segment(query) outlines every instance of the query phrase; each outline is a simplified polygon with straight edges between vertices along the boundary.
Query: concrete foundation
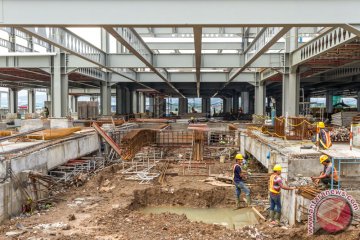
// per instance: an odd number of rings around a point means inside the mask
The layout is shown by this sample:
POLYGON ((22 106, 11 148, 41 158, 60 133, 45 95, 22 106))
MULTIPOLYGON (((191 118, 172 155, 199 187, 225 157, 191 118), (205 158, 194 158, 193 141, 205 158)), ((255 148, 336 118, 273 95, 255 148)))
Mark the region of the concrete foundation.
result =
MULTIPOLYGON (((59 143, 45 147, 40 150, 36 151, 9 159, 0 163, 0 177, 5 177, 7 166, 11 165, 11 168, 14 174, 20 179, 23 171, 29 170, 33 170, 45 173, 49 170, 63 164, 69 160, 81 157, 91 153, 99 149, 99 142, 98 135, 94 133, 78 137, 73 137, 59 143)), ((25 197, 18 185, 13 179, 7 179, 7 181, 0 184, 0 222, 21 212, 22 204, 24 203, 25 197)))

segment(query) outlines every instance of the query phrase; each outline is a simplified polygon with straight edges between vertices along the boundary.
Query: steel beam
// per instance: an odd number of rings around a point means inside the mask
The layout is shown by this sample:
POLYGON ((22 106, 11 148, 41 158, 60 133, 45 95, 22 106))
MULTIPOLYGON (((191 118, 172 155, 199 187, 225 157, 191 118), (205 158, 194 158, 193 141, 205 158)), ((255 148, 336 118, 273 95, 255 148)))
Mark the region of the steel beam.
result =
POLYGON ((163 73, 154 67, 153 62, 153 53, 143 41, 141 37, 131 28, 119 28, 105 27, 106 30, 118 41, 123 45, 133 54, 138 58, 148 67, 155 73, 165 82, 177 93, 182 97, 186 97, 182 93, 171 84, 167 78, 166 74, 163 73))
POLYGON ((360 24, 354 24, 356 25, 350 24, 346 24, 341 27, 352 33, 358 36, 359 38, 360 36, 360 24))
POLYGON ((200 71, 201 65, 201 58, 202 40, 202 28, 200 27, 194 27, 193 29, 194 35, 194 39, 195 57, 196 77, 196 81, 197 95, 198 99, 200 96, 200 81, 201 75, 200 71))
MULTIPOLYGON (((241 68, 237 70, 229 77, 229 81, 223 85, 223 89, 231 82, 242 72, 246 70, 251 64, 271 47, 275 43, 288 31, 289 31, 290 27, 268 27, 262 29, 257 36, 249 45, 246 49, 244 58, 245 58, 244 64, 241 68)), ((217 95, 216 93, 213 97, 217 95)))
POLYGON ((272 25, 282 25, 295 24, 315 26, 330 24, 359 23, 358 13, 360 2, 352 0, 333 1, 329 4, 324 4, 324 0, 286 1, 281 0, 265 1, 241 0, 243 1, 223 0, 220 5, 218 1, 197 0, 191 1, 176 0, 168 1, 165 5, 163 0, 143 1, 124 0, 120 1, 106 0, 99 1, 93 0, 86 1, 78 0, 67 1, 59 0, 46 1, 30 0, 2 0, 0 15, 1 25, 51 25, 82 26, 119 25, 126 26, 133 25, 147 27, 152 25, 176 27, 202 24, 211 26, 272 25), (342 13, 335 18, 333 13, 342 13), (240 15, 238 10, 242 10, 240 15), (321 14, 318 13, 321 8, 321 14))
POLYGON ((334 27, 320 35, 308 42, 304 45, 300 47, 292 53, 292 66, 296 66, 303 63, 320 56, 325 53, 340 47, 351 41, 355 40, 358 36, 350 31, 340 27, 334 27))

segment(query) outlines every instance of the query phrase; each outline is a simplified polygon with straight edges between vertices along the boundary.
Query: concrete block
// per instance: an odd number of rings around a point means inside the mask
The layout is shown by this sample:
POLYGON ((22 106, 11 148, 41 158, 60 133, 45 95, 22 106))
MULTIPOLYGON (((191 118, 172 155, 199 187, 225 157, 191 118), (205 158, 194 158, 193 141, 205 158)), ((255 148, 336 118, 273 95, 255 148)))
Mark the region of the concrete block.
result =
POLYGON ((40 119, 28 119, 21 121, 21 125, 20 132, 25 132, 41 128, 45 127, 44 126, 44 122, 40 119))
POLYGON ((73 127, 73 123, 72 121, 67 119, 68 118, 51 118, 50 121, 50 128, 68 128, 73 127))

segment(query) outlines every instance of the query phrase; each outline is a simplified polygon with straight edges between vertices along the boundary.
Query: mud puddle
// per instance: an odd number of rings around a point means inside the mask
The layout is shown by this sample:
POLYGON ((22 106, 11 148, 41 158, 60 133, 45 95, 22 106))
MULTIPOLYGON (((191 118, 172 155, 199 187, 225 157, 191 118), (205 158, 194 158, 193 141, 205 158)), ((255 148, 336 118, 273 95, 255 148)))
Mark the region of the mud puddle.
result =
POLYGON ((246 208, 235 210, 228 208, 196 208, 180 207, 158 206, 149 206, 138 210, 147 215, 151 214, 172 213, 180 215, 185 214, 187 218, 191 221, 195 221, 207 223, 212 224, 222 225, 230 229, 238 229, 248 225, 253 225, 259 223, 256 215, 250 208, 246 208))

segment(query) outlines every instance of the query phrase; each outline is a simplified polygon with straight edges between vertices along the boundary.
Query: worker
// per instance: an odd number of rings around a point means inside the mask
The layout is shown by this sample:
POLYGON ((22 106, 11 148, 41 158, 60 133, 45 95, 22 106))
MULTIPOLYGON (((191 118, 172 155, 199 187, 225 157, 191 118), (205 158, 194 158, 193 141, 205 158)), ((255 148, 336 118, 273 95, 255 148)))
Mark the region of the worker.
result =
POLYGON ((233 181, 235 186, 236 200, 236 209, 240 209, 240 197, 241 191, 242 189, 246 196, 247 206, 251 206, 251 199, 250 192, 249 188, 245 185, 244 180, 246 176, 246 171, 243 170, 241 166, 243 159, 243 158, 242 154, 236 154, 235 159, 236 162, 233 167, 233 181))
POLYGON ((49 110, 45 105, 44 110, 44 114, 47 119, 49 116, 49 110))
POLYGON ((330 134, 330 133, 325 127, 325 126, 324 122, 318 122, 317 127, 317 131, 319 143, 319 146, 323 149, 327 149, 331 147, 332 145, 330 134))
POLYGON ((320 187, 325 188, 329 188, 331 185, 331 179, 333 176, 333 184, 336 185, 338 184, 338 174, 336 168, 332 166, 332 163, 331 163, 329 158, 328 155, 321 155, 319 161, 320 159, 320 165, 321 163, 324 167, 324 169, 320 174, 320 176, 316 177, 311 177, 311 178, 316 184, 320 184, 318 183, 321 182, 323 186, 320 187))
POLYGON ((281 174, 282 169, 281 165, 277 164, 276 164, 273 169, 273 173, 270 177, 269 185, 270 203, 270 218, 271 224, 280 224, 281 214, 281 189, 288 190, 293 190, 297 188, 293 187, 290 187, 283 185, 281 174))

